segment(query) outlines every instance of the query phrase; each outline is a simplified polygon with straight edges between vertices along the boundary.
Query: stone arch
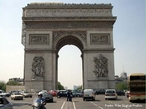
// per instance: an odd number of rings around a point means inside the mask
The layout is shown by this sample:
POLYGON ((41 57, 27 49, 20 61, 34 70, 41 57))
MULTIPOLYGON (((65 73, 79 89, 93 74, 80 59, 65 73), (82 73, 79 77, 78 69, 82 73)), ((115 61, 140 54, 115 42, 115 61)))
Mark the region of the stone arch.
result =
POLYGON ((85 47, 85 44, 83 40, 76 35, 71 35, 65 34, 67 35, 62 35, 59 39, 58 37, 58 41, 57 39, 55 43, 54 42, 54 47, 57 51, 57 52, 65 45, 73 45, 77 46, 80 50, 82 53, 82 51, 85 47))
POLYGON ((113 26, 116 20, 116 17, 112 15, 112 10, 113 6, 110 4, 73 4, 53 3, 55 4, 49 3, 31 3, 23 8, 22 26, 23 24, 22 31, 22 43, 25 47, 24 72, 24 81, 26 89, 33 89, 37 90, 46 89, 57 89, 57 64, 58 52, 64 45, 68 44, 72 44, 76 46, 80 49, 82 54, 83 88, 102 89, 111 88, 115 88, 114 69, 114 58, 113 35, 113 26), (42 78, 40 75, 36 75, 38 71, 35 70, 39 70, 39 73, 43 73, 42 78), (107 76, 103 76, 103 72, 107 76), (33 73, 33 79, 31 78, 33 73))

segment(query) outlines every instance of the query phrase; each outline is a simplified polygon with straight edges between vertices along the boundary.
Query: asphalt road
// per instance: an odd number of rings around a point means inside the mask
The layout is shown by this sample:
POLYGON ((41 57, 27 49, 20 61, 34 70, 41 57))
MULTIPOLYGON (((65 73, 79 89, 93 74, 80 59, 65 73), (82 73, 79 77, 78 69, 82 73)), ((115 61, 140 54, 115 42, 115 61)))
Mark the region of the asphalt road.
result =
MULTIPOLYGON (((133 103, 129 102, 126 96, 118 96, 118 99, 116 100, 106 100, 104 99, 104 95, 97 95, 95 101, 83 101, 82 97, 77 97, 73 98, 72 102, 68 102, 67 103, 66 98, 58 98, 54 97, 54 102, 52 103, 47 103, 46 105, 46 109, 146 109, 146 104, 144 103, 133 103)), ((10 98, 6 98, 12 103, 13 103, 13 105, 14 109, 32 109, 32 107, 27 104, 31 104, 34 98, 38 97, 37 96, 33 96, 33 98, 25 98, 22 100, 11 100, 10 98)))

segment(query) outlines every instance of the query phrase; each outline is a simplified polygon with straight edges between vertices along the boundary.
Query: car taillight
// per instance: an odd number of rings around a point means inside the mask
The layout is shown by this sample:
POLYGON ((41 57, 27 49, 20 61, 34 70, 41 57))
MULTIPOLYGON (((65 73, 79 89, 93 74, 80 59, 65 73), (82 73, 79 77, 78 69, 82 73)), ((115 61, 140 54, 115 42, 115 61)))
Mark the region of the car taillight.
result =
POLYGON ((109 94, 105 94, 105 96, 109 96, 109 94))
POLYGON ((112 94, 114 96, 117 94, 112 94))

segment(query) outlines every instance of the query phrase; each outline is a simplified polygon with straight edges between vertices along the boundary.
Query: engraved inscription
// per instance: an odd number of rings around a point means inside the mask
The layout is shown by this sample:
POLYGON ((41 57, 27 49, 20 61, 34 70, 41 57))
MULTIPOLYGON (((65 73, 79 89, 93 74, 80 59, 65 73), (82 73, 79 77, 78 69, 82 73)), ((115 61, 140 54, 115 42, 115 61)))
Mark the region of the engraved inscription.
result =
POLYGON ((49 34, 30 34, 29 37, 30 40, 29 41, 30 44, 49 44, 49 34))
POLYGON ((96 44, 100 45, 105 44, 110 44, 110 34, 103 33, 101 34, 97 33, 93 33, 91 34, 90 35, 90 41, 91 45, 96 45, 96 44))

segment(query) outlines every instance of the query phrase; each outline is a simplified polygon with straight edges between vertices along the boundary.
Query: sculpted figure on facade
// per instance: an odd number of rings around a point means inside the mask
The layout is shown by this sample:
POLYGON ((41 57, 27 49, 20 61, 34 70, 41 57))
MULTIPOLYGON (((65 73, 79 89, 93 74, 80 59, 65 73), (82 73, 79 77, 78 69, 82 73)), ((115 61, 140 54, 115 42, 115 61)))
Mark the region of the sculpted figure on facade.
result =
POLYGON ((45 65, 44 62, 44 58, 42 57, 36 56, 38 57, 34 57, 32 65, 32 70, 33 74, 32 75, 32 79, 36 79, 36 77, 42 77, 43 79, 45 71, 44 70, 45 65))
POLYGON ((53 31, 53 36, 54 40, 53 38, 54 41, 58 38, 63 35, 72 35, 72 36, 76 35, 80 37, 84 40, 86 40, 86 31, 53 31))
POLYGON ((95 66, 95 70, 93 71, 98 79, 99 76, 100 77, 107 77, 108 75, 108 59, 101 54, 100 53, 98 57, 94 57, 95 66))

